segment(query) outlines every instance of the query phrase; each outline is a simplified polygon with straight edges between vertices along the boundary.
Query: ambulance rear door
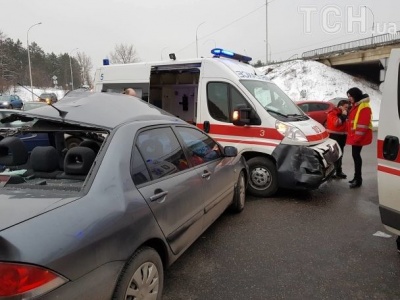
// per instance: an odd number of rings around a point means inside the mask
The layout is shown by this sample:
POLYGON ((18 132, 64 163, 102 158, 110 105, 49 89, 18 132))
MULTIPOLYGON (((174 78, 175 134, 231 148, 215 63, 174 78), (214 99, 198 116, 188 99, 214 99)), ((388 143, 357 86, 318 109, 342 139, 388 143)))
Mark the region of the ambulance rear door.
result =
POLYGON ((389 230, 399 235, 400 233, 400 157, 399 153, 400 137, 400 79, 399 75, 400 71, 400 49, 393 49, 388 62, 388 66, 383 85, 383 94, 380 111, 378 133, 377 153, 378 163, 378 186, 380 211, 382 222, 389 230))

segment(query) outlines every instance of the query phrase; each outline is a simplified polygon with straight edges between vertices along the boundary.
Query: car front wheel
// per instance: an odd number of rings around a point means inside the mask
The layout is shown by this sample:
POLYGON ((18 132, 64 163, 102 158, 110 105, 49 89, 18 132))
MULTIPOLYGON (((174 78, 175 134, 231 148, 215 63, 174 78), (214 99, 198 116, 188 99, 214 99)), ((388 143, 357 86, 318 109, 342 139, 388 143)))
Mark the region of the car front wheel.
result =
POLYGON ((233 200, 231 207, 231 210, 236 213, 237 213, 241 212, 244 208, 245 204, 245 192, 246 186, 245 177, 243 171, 241 171, 238 178, 234 191, 234 195, 233 200))
POLYGON ((159 300, 162 298, 163 284, 163 278, 164 274, 163 269, 163 265, 160 257, 154 249, 149 247, 142 247, 136 251, 121 273, 120 278, 117 284, 115 293, 113 299, 117 300, 140 299, 159 300))
POLYGON ((249 172, 250 173, 248 189, 249 193, 254 196, 261 197, 267 197, 275 194, 278 189, 278 179, 276 167, 274 162, 269 159, 265 157, 255 157, 248 160, 249 172))

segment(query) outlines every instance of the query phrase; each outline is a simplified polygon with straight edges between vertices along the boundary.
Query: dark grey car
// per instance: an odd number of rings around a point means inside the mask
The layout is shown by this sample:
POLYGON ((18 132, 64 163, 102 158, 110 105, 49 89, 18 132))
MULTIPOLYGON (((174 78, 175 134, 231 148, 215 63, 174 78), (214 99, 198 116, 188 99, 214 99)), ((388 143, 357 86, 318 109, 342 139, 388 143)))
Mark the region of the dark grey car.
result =
POLYGON ((51 146, 34 147, 29 156, 21 140, 11 135, 0 140, 0 161, 3 171, 0 175, 0 298, 27 299, 162 299, 164 269, 172 263, 229 207, 235 212, 240 212, 244 207, 247 178, 247 165, 234 147, 222 147, 199 129, 140 100, 125 96, 86 92, 72 94, 56 104, 35 109, 33 114, 26 112, 17 112, 1 122, 26 122, 30 126, 21 127, 23 131, 48 133, 51 146), (65 146, 65 136, 74 134, 85 139, 80 145, 68 150, 65 146))

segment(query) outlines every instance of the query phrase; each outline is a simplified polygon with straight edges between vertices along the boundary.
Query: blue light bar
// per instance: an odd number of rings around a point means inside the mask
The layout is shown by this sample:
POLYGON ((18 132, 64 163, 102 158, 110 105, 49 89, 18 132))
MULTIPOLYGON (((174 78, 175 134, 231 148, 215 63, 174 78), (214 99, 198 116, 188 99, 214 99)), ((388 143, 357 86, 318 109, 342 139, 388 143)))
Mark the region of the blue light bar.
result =
POLYGON ((216 57, 224 57, 234 59, 243 62, 247 63, 251 61, 253 59, 250 57, 235 53, 231 51, 226 50, 219 48, 215 48, 211 50, 211 53, 216 57))
POLYGON ((109 59, 103 59, 103 65, 109 65, 110 64, 109 59))

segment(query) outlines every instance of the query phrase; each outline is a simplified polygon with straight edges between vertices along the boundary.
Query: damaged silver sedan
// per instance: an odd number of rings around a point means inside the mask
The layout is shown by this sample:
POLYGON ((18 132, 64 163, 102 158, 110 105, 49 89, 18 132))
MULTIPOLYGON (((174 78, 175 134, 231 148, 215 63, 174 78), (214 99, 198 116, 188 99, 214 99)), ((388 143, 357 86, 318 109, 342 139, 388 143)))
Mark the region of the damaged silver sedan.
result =
POLYGON ((27 112, 17 112, 1 120, 2 124, 22 123, 22 126, 1 132, 0 155, 0 298, 15 299, 162 299, 164 269, 172 263, 228 208, 234 212, 242 211, 245 204, 245 193, 248 177, 247 165, 234 147, 222 147, 205 133, 175 117, 138 99, 121 95, 83 92, 69 95, 59 102, 27 112), (38 145, 30 150, 19 137, 21 133, 48 134, 49 145, 38 145), (75 136, 82 140, 78 146, 67 149, 65 136, 75 136))

